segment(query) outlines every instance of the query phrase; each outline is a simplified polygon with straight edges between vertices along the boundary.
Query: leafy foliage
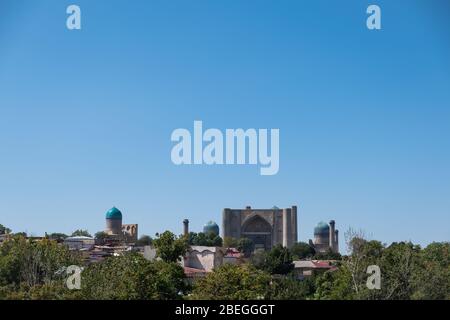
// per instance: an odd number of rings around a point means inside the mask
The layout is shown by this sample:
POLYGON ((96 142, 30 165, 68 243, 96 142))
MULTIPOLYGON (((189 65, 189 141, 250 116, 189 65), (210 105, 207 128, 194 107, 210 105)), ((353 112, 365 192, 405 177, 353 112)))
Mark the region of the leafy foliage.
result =
POLYGON ((181 299, 180 293, 186 291, 186 286, 184 280, 184 272, 182 267, 174 262, 154 261, 148 261, 141 255, 137 253, 129 253, 118 257, 110 257, 99 263, 93 264, 86 268, 82 273, 82 297, 85 299, 108 300, 152 300, 181 299))
POLYGON ((39 241, 28 240, 21 236, 17 236, 4 242, 0 247, 0 298, 11 299, 15 296, 26 298, 39 297, 40 290, 47 290, 46 296, 50 295, 51 288, 61 288, 60 292, 67 291, 63 287, 63 275, 66 267, 73 265, 80 265, 81 262, 78 256, 70 252, 65 246, 59 245, 54 241, 47 239, 39 241))
POLYGON ((142 235, 138 240, 136 244, 138 246, 147 246, 152 244, 153 240, 150 236, 146 235, 142 235))
POLYGON ((63 233, 52 233, 48 235, 48 238, 52 240, 62 241, 63 240, 67 238, 69 236, 63 233))
POLYGON ((293 260, 291 254, 288 249, 280 245, 277 245, 267 252, 263 251, 256 252, 252 260, 253 265, 257 268, 265 271, 271 274, 279 274, 283 275, 287 274, 292 271, 294 267, 293 260))
POLYGON ((289 276, 276 277, 272 279, 271 284, 268 291, 266 295, 266 299, 273 300, 303 300, 312 298, 315 291, 315 283, 314 278, 308 278, 304 280, 300 281, 293 276, 287 275, 289 276))
POLYGON ((232 265, 228 264, 216 269, 204 278, 195 283, 192 294, 190 298, 194 299, 209 300, 253 300, 258 299, 281 300, 302 300, 311 297, 314 292, 314 280, 299 281, 294 276, 273 276, 262 270, 256 269, 252 264, 236 265, 232 265))
POLYGON ((351 238, 350 245, 352 249, 350 256, 344 257, 338 270, 334 272, 327 272, 317 278, 315 298, 320 299, 384 299, 395 300, 418 299, 450 299, 450 265, 449 261, 450 243, 433 243, 424 249, 409 242, 392 243, 389 247, 377 241, 369 241, 359 238, 351 238), (369 265, 376 265, 380 267, 381 273, 381 290, 369 290, 366 285, 368 276, 366 272, 369 265))
POLYGON ((109 238, 109 236, 106 232, 102 231, 98 231, 100 232, 95 233, 94 238, 99 241, 102 242, 103 242, 109 238))
POLYGON ((238 244, 238 240, 236 238, 230 237, 225 237, 223 240, 223 246, 227 248, 237 248, 238 244))
POLYGON ((1 224, 0 225, 0 235, 4 234, 8 234, 11 233, 11 229, 8 228, 1 224))
POLYGON ((311 259, 318 260, 341 260, 342 258, 341 254, 334 252, 330 249, 328 251, 324 252, 318 252, 314 254, 311 258, 311 259))
POLYGON ((92 237, 91 234, 87 231, 89 230, 78 229, 74 231, 71 235, 72 237, 79 236, 92 237))
MULTIPOLYGON (((253 299, 350 299, 450 299, 450 242, 433 243, 424 248, 409 242, 398 242, 387 245, 375 240, 366 240, 362 233, 350 232, 347 241, 348 255, 337 261, 337 269, 299 280, 293 270, 292 255, 308 257, 311 253, 303 244, 294 246, 291 251, 278 245, 268 252, 259 251, 251 256, 251 264, 221 266, 193 284, 192 296, 186 281, 183 268, 179 265, 179 258, 185 254, 189 245, 186 237, 177 237, 167 230, 153 241, 160 260, 148 261, 141 254, 130 252, 121 256, 109 258, 85 267, 81 275, 81 290, 68 290, 65 284, 66 268, 71 265, 83 265, 80 257, 49 237, 39 240, 34 240, 15 235, 0 244, 0 299, 180 299, 184 298, 238 300, 253 299), (368 277, 367 266, 378 265, 381 271, 381 290, 369 290, 366 285, 368 277)), ((240 249, 244 251, 245 243, 240 243, 240 249)))
POLYGON ((221 237, 212 233, 206 233, 206 234, 202 232, 198 233, 190 232, 189 235, 188 241, 189 245, 202 246, 216 246, 220 247, 223 245, 223 241, 221 237))
POLYGON ((169 231, 165 231, 164 233, 155 235, 158 237, 153 241, 153 243, 156 249, 157 255, 158 257, 167 262, 178 262, 185 254, 189 246, 187 239, 181 237, 177 238, 173 233, 169 231))
POLYGON ((314 248, 308 244, 304 242, 298 242, 293 245, 290 250, 294 260, 300 260, 305 259, 312 258, 316 253, 314 248))
POLYGON ((250 265, 237 266, 237 265, 226 264, 213 271, 204 278, 195 283, 191 298, 203 300, 248 300, 263 299, 269 289, 271 278, 269 274, 250 265))
POLYGON ((246 258, 250 257, 254 250, 254 244, 252 240, 247 238, 240 238, 237 244, 237 249, 242 253, 243 253, 246 258))

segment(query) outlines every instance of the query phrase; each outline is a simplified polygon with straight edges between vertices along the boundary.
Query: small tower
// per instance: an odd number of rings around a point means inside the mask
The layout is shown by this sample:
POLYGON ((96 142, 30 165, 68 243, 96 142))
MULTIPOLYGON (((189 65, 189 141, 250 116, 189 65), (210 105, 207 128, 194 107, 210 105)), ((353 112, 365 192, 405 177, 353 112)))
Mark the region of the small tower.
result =
POLYGON ((338 234, 339 234, 338 232, 340 231, 336 230, 335 231, 335 246, 334 250, 335 248, 334 252, 339 253, 339 238, 338 234))
POLYGON ((329 246, 332 251, 335 252, 335 221, 333 220, 332 219, 329 223, 330 228, 329 229, 329 246))
POLYGON ((184 229, 183 232, 184 236, 189 236, 189 221, 190 220, 186 219, 184 220, 183 221, 183 225, 184 229))

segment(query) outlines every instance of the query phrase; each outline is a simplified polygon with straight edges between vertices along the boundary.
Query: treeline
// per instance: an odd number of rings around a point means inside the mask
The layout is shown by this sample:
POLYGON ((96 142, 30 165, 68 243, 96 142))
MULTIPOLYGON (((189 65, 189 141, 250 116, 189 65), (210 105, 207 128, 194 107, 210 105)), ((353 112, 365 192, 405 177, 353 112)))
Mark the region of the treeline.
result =
POLYGON ((32 241, 20 236, 14 236, 0 244, 0 299, 223 299, 228 300, 255 299, 450 299, 450 242, 433 243, 424 248, 408 242, 393 243, 389 246, 374 240, 369 241, 355 234, 348 241, 348 255, 340 257, 335 262, 337 270, 317 273, 300 281, 295 271, 293 261, 299 253, 310 250, 302 245, 289 250, 280 246, 274 247, 271 251, 252 254, 247 263, 242 265, 225 265, 215 270, 192 284, 188 282, 179 261, 189 247, 190 240, 183 237, 177 237, 168 231, 156 236, 152 241, 160 259, 148 262, 141 254, 131 252, 120 256, 107 258, 103 261, 85 266, 81 274, 81 286, 79 290, 69 290, 66 285, 67 277, 66 268, 71 265, 83 266, 81 256, 52 240, 32 241), (366 284, 369 275, 366 268, 371 265, 378 265, 381 271, 381 290, 369 290, 366 284))

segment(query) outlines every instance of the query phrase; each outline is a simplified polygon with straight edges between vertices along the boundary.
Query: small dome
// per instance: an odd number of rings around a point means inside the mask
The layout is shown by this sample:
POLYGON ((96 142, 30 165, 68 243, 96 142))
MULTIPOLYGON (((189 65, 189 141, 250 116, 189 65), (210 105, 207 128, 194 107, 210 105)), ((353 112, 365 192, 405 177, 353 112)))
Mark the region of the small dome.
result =
POLYGON ((118 220, 122 220, 122 214, 120 210, 115 207, 112 208, 106 212, 106 219, 118 220))
POLYGON ((211 221, 208 222, 208 223, 204 225, 203 229, 203 233, 207 234, 212 233, 216 235, 216 236, 219 235, 219 227, 215 222, 211 221))
POLYGON ((329 232, 329 225, 327 223, 323 222, 319 222, 317 226, 314 229, 314 233, 315 235, 328 234, 329 232))

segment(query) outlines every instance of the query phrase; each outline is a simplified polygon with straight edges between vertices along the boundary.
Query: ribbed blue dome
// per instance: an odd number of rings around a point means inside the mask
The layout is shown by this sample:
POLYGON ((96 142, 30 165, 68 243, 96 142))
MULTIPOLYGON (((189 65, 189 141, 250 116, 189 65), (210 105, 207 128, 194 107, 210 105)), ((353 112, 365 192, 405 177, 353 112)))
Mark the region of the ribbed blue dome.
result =
POLYGON ((211 221, 208 222, 208 223, 204 225, 203 230, 204 233, 207 234, 212 233, 216 235, 216 236, 219 235, 219 227, 215 222, 211 221))
POLYGON ((327 223, 323 222, 319 222, 317 226, 314 229, 314 234, 317 235, 324 234, 328 234, 329 232, 329 225, 327 223))
POLYGON ((118 220, 122 220, 122 214, 120 210, 115 207, 112 208, 106 212, 106 219, 118 220))

